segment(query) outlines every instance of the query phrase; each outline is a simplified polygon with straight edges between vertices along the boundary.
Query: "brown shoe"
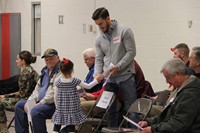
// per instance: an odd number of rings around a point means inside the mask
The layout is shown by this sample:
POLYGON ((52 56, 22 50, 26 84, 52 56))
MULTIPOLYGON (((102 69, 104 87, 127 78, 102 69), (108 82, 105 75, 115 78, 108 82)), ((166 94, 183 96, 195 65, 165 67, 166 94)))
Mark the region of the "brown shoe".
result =
POLYGON ((9 132, 7 128, 7 124, 5 123, 0 123, 0 133, 9 133, 9 132))

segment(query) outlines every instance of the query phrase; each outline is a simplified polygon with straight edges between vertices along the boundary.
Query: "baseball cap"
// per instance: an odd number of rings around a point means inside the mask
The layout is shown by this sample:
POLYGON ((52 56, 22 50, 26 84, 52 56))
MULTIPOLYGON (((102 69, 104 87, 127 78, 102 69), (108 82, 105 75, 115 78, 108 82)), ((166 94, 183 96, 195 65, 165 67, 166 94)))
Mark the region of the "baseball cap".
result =
POLYGON ((51 57, 55 55, 58 55, 58 52, 54 49, 47 49, 44 53, 44 55, 40 58, 51 57))

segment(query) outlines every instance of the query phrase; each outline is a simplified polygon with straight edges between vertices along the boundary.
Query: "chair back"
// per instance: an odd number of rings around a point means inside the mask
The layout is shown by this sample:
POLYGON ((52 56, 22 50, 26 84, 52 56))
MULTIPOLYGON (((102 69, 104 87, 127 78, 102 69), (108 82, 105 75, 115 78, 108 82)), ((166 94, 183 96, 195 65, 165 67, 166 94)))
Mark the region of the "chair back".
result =
MULTIPOLYGON (((106 91, 104 90, 103 92, 96 101, 92 108, 90 110, 87 115, 87 120, 82 124, 78 130, 78 133, 82 133, 84 131, 80 131, 85 127, 83 126, 90 125, 91 125, 92 129, 92 132, 97 132, 102 124, 104 121, 105 123, 105 119, 107 115, 108 111, 113 103, 115 98, 114 93, 112 92, 106 91)), ((86 132, 89 133, 89 131, 86 132)))
MULTIPOLYGON (((152 101, 151 99, 143 98, 139 98, 135 100, 132 104, 125 116, 128 117, 130 117, 130 114, 135 114, 139 115, 139 119, 140 121, 145 119, 150 111, 150 110, 152 106, 152 101)), ((124 120, 123 118, 122 122, 121 122, 119 127, 121 127, 123 125, 124 121, 124 120)))
POLYGON ((15 75, 11 77, 6 79, 0 80, 0 95, 9 94, 10 93, 17 92, 19 89, 18 81, 19 79, 19 74, 17 75, 15 75))
POLYGON ((154 103, 156 105, 163 106, 164 107, 165 106, 168 99, 170 95, 170 91, 169 90, 165 90, 160 92, 159 91, 159 95, 158 93, 156 100, 155 98, 154 103))
POLYGON ((144 120, 149 112, 151 108, 152 104, 152 100, 145 98, 140 98, 138 99, 132 103, 132 104, 125 116, 119 126, 119 128, 105 127, 102 128, 101 132, 104 133, 119 133, 134 132, 138 132, 138 130, 134 128, 127 128, 127 123, 124 118, 131 117, 131 118, 129 118, 130 121, 134 121, 132 122, 133 124, 134 122, 135 121, 131 119, 132 118, 131 116, 130 114, 140 114, 140 120, 144 120), (124 124, 126 122, 126 126, 124 129, 122 126, 123 125, 124 127, 124 124))
POLYGON ((134 112, 142 114, 142 120, 144 120, 149 112, 152 106, 152 100, 145 98, 140 98, 136 100, 131 106, 128 112, 134 112))

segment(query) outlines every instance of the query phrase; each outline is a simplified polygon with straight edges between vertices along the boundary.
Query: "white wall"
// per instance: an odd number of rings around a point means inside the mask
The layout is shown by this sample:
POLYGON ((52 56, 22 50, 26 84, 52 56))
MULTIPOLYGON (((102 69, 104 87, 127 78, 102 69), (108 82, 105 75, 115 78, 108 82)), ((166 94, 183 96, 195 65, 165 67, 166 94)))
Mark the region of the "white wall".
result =
MULTIPOLYGON (((181 42, 185 42, 191 47, 195 46, 200 44, 200 19, 199 15, 200 9, 200 0, 41 0, 42 16, 42 53, 46 49, 50 47, 58 50, 61 58, 64 57, 70 58, 75 64, 75 76, 83 79, 87 72, 87 68, 83 62, 81 53, 85 48, 94 47, 94 44, 96 35, 92 32, 88 32, 89 25, 95 25, 91 18, 94 9, 102 6, 106 7, 110 12, 111 19, 116 19, 119 23, 123 23, 131 27, 134 33, 137 47, 137 54, 136 59, 140 64, 143 70, 147 80, 149 80, 156 91, 165 89, 167 86, 163 77, 159 71, 164 62, 173 56, 173 52, 170 52, 170 48, 181 42), (58 24, 58 15, 64 15, 64 24, 58 24), (188 27, 188 20, 192 20, 193 23, 191 28, 188 27), (86 24, 86 34, 83 34, 83 24, 86 24)), ((3 5, 0 3, 0 12, 20 12, 22 16, 22 50, 26 49, 31 51, 31 3, 35 0, 0 0, 0 2, 7 3, 3 5)), ((33 66, 39 71, 44 64, 43 60, 42 61, 39 57, 37 63, 33 66)), ((96 28, 97 32, 98 28, 96 28)))
POLYGON ((104 6, 110 10, 111 17, 117 20, 122 23, 129 25, 132 29, 134 33, 137 47, 137 53, 136 58, 142 67, 147 80, 151 82, 155 90, 160 90, 167 86, 163 77, 159 72, 164 62, 173 56, 173 53, 169 50, 176 45, 181 42, 185 42, 191 47, 195 46, 200 44, 200 19, 199 15, 200 9, 200 0, 124 0, 126 1, 118 0, 111 1, 106 0, 97 1, 97 7, 104 6), (191 20, 194 22, 191 28, 188 27, 188 21, 191 20))

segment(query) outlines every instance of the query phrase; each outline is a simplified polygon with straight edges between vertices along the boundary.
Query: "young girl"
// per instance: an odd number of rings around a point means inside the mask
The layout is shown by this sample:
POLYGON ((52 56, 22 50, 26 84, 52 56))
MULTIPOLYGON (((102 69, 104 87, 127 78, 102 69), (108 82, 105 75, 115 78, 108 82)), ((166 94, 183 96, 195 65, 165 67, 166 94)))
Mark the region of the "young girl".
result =
POLYGON ((86 117, 83 112, 82 109, 80 102, 79 95, 76 87, 78 86, 89 89, 99 83, 103 78, 102 74, 96 77, 95 77, 94 81, 89 84, 83 82, 79 79, 72 77, 73 69, 73 64, 70 60, 63 58, 60 65, 60 70, 62 74, 62 77, 61 77, 57 80, 56 85, 55 98, 56 110, 52 118, 52 119, 54 123, 53 133, 57 133, 60 132, 60 129, 62 125, 67 125, 62 129, 61 133, 64 132, 66 133, 75 131, 75 125, 83 123, 86 119, 86 117))

